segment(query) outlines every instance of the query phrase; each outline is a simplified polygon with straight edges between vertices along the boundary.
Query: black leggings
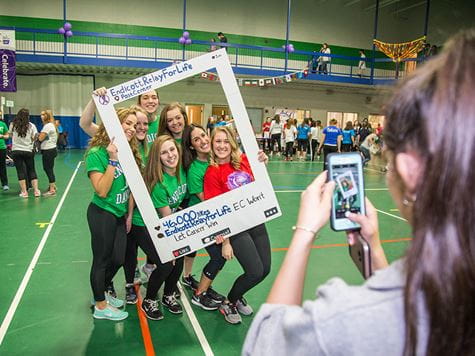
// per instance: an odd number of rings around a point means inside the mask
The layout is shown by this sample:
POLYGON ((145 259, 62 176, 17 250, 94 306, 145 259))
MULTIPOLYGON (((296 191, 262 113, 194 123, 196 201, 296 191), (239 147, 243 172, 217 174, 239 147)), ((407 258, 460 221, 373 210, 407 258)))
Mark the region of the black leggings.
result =
POLYGON ((17 151, 12 151, 12 157, 14 161, 15 167, 16 167, 18 180, 24 180, 28 178, 30 181, 37 179, 37 175, 35 169, 34 154, 33 152, 23 151, 15 150, 17 151))
POLYGON ((87 218, 91 236, 91 244, 93 256, 93 261, 90 274, 90 281, 95 301, 104 301, 105 297, 104 293, 106 288, 111 282, 118 270, 122 265, 124 261, 126 244, 126 229, 124 217, 119 218, 109 212, 102 209, 95 204, 91 203, 88 208, 87 213, 87 218))
POLYGON ((45 150, 41 150, 42 156, 42 158, 43 168, 48 177, 49 183, 55 183, 54 166, 54 161, 57 155, 57 151, 56 147, 51 149, 45 150))
POLYGON ((137 259, 138 247, 137 240, 129 233, 128 235, 127 233, 126 251, 124 265, 124 270, 125 280, 127 284, 134 284, 135 271, 137 264, 137 259))
POLYGON ((5 149, 0 149, 0 179, 2 186, 8 185, 8 179, 6 167, 6 162, 7 150, 5 149))
POLYGON ((170 262, 162 263, 155 248, 155 247, 146 227, 142 226, 133 225, 128 237, 136 239, 138 245, 145 253, 153 264, 157 266, 150 276, 147 288, 146 298, 149 299, 155 300, 161 286, 165 281, 164 295, 172 295, 176 288, 180 276, 183 270, 183 264, 184 258, 182 257, 175 260, 175 265, 171 260, 170 262))
POLYGON ((274 152, 274 148, 275 142, 277 142, 278 148, 278 152, 281 152, 281 135, 280 133, 278 134, 272 134, 271 137, 271 144, 270 151, 274 152))
POLYGON ((223 267, 227 260, 222 256, 222 244, 213 244, 206 247, 205 248, 211 258, 205 266, 203 270, 204 275, 211 280, 215 280, 214 279, 218 273, 223 267))
POLYGON ((245 272, 236 279, 228 295, 228 299, 231 303, 235 303, 238 299, 242 298, 244 294, 259 283, 269 274, 271 265, 271 253, 269 237, 265 225, 262 224, 233 236, 230 239, 233 252, 245 272))
POLYGON ((328 154, 332 153, 333 152, 337 152, 338 150, 337 146, 325 145, 324 143, 323 150, 323 155, 324 153, 323 162, 323 170, 327 170, 328 169, 327 165, 327 161, 326 159, 328 154))
POLYGON ((318 150, 318 146, 319 144, 318 140, 313 139, 311 140, 312 154, 312 161, 314 161, 315 155, 316 154, 318 150))
POLYGON ((290 142, 287 142, 286 145, 286 157, 288 158, 292 158, 294 153, 293 151, 294 141, 290 142))

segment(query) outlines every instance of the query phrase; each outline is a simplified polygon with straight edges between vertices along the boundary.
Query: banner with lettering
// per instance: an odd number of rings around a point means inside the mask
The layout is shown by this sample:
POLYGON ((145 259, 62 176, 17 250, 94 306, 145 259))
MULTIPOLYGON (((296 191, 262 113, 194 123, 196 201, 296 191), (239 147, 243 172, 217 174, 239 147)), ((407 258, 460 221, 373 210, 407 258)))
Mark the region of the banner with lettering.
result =
POLYGON ((15 31, 11 30, 0 30, 0 49, 1 71, 1 77, 0 92, 16 92, 16 66, 15 43, 15 31))

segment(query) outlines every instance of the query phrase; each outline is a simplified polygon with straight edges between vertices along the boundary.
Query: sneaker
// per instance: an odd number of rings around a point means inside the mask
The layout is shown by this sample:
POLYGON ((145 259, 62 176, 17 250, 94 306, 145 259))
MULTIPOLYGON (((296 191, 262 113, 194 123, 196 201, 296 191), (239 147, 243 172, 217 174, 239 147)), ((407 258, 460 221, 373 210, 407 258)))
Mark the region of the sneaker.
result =
POLYGON ((43 192, 43 197, 47 197, 56 196, 56 191, 51 191, 50 190, 46 191, 44 194, 43 192))
POLYGON ((28 198, 28 192, 20 192, 19 197, 26 198, 28 198))
POLYGON ((171 313, 176 314, 181 314, 183 311, 181 306, 178 302, 175 296, 176 295, 164 295, 162 299, 162 303, 171 313))
POLYGON ((96 308, 98 307, 94 307, 94 311, 93 316, 96 319, 105 319, 109 320, 118 321, 126 319, 128 317, 128 313, 124 311, 122 311, 116 308, 111 305, 107 305, 106 308, 102 309, 103 310, 96 308))
POLYGON ((235 305, 231 303, 223 303, 219 308, 220 313, 223 314, 226 321, 232 324, 238 324, 242 322, 242 319, 235 305))
POLYGON ((116 308, 122 308, 124 305, 124 301, 117 298, 108 293, 105 293, 105 298, 108 304, 116 308))
POLYGON ((248 316, 252 314, 253 313, 253 309, 252 308, 243 297, 239 299, 238 299, 236 303, 236 307, 239 313, 243 315, 248 316))
POLYGON ((174 289, 173 294, 174 295, 176 299, 180 299, 181 297, 181 293, 179 289, 177 288, 179 287, 175 287, 175 291, 174 289))
POLYGON ((145 264, 143 265, 142 265, 141 269, 145 276, 145 282, 149 282, 148 281, 150 277, 150 276, 157 266, 149 264, 145 264))
POLYGON ((133 284, 126 284, 125 288, 126 294, 126 303, 129 304, 136 304, 137 302, 137 295, 133 284))
POLYGON ((41 191, 37 190, 34 191, 34 196, 37 197, 41 197, 41 191))
POLYGON ((217 292, 211 287, 209 287, 206 293, 215 303, 220 304, 224 302, 226 298, 224 296, 217 292))
POLYGON ((209 295, 205 292, 202 293, 198 295, 194 293, 190 301, 194 304, 200 307, 205 310, 214 310, 218 309, 219 305, 219 304, 212 300, 209 295))
POLYGON ((182 283, 186 286, 194 291, 198 288, 198 286, 199 282, 193 277, 195 276, 190 274, 189 276, 183 276, 182 279, 182 283))
POLYGON ((113 282, 111 282, 109 286, 106 289, 106 293, 110 295, 115 298, 117 298, 117 294, 114 288, 113 282))
POLYGON ((3 191, 8 191, 9 190, 9 186, 8 185, 4 185, 3 187, 3 191))
POLYGON ((134 275, 134 284, 140 284, 138 285, 142 284, 141 274, 139 269, 140 268, 136 267, 134 275))
POLYGON ((163 319, 163 315, 159 308, 158 301, 150 299, 144 299, 142 302, 141 307, 147 318, 154 320, 159 320, 163 319))

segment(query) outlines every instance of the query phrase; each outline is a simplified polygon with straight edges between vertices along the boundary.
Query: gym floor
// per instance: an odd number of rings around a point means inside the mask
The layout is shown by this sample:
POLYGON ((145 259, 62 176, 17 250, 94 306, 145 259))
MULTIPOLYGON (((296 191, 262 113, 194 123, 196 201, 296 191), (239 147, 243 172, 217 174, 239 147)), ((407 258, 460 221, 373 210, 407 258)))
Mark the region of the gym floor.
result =
MULTIPOLYGON (((94 320, 90 306, 91 292, 89 281, 91 258, 90 237, 86 219, 86 210, 92 196, 92 189, 82 162, 84 151, 70 150, 57 156, 55 169, 59 195, 48 198, 19 198, 15 168, 8 168, 10 191, 0 193, 1 214, 0 265, 0 343, 0 355, 154 355, 239 355, 253 316, 244 317, 241 325, 229 325, 218 311, 203 311, 191 304, 188 290, 181 296, 185 311, 180 317, 164 311, 165 318, 160 321, 147 320, 140 315, 136 305, 126 305, 130 316, 122 322, 94 320)), ((274 158, 267 167, 284 215, 267 224, 273 250, 271 274, 245 296, 255 312, 265 300, 283 259, 292 235, 291 226, 295 224, 299 203, 300 193, 322 169, 322 162, 286 162, 274 158)), ((309 262, 304 293, 304 299, 314 298, 316 286, 335 276, 343 278, 347 283, 360 284, 364 281, 350 259, 344 233, 335 233, 328 226, 323 229, 315 243, 309 262)), ((381 237, 389 262, 402 256, 410 238, 410 228, 399 214, 386 188, 385 173, 381 172, 382 163, 376 156, 365 169, 366 194, 379 211, 381 237)), ((234 280, 242 271, 237 261, 229 261, 216 279, 213 286, 217 291, 226 294, 234 280)), ((207 258, 203 251, 199 251, 194 267, 194 274, 198 280, 207 258)), ((46 189, 47 182, 39 154, 35 159, 41 189, 46 189)), ((114 282, 119 298, 125 296, 123 271, 119 270, 114 282)), ((141 254, 139 264, 144 262, 141 254)), ((143 285, 140 294, 145 294, 143 285)))

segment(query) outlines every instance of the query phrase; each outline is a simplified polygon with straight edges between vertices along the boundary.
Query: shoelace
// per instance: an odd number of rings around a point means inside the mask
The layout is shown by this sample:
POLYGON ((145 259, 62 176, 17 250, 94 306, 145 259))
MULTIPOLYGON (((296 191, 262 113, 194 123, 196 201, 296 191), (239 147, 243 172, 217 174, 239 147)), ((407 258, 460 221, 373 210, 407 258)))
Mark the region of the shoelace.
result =
POLYGON ((158 306, 158 302, 155 300, 151 300, 149 304, 151 310, 154 311, 158 310, 159 309, 158 306))
POLYGON ((176 306, 178 304, 174 295, 170 295, 165 297, 168 304, 172 306, 176 306))

